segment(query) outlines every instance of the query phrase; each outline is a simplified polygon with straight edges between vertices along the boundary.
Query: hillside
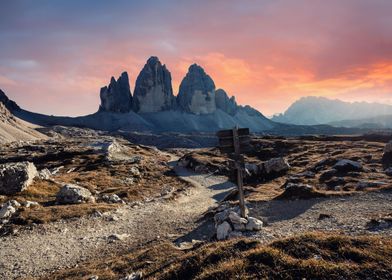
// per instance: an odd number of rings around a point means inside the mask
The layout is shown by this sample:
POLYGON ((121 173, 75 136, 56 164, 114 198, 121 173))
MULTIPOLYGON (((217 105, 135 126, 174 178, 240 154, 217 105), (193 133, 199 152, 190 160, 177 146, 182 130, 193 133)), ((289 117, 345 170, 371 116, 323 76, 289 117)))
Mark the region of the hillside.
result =
POLYGON ((388 105, 375 103, 359 102, 353 102, 353 103, 319 97, 310 96, 308 97, 304 97, 295 102, 282 114, 274 116, 271 120, 278 122, 291 124, 304 125, 328 124, 345 120, 357 120, 371 118, 392 113, 392 105, 388 105))
POLYGON ((4 93, 0 89, 0 143, 2 143, 20 140, 33 140, 47 138, 45 136, 34 129, 35 126, 29 123, 24 121, 17 118, 11 113, 7 107, 11 107, 11 102, 7 99, 3 98, 5 97, 4 93))

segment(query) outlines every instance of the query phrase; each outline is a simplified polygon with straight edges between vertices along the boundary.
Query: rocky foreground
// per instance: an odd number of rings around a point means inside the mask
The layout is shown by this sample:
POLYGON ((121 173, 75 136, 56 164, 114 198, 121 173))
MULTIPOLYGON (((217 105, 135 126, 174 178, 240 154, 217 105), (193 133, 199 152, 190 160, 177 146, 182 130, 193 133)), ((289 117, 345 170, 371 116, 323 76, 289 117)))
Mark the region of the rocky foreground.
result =
MULTIPOLYGON (((392 144, 384 138, 373 141, 346 137, 329 139, 320 137, 305 139, 292 138, 254 137, 251 142, 252 149, 245 155, 247 215, 244 219, 238 215, 237 195, 230 170, 230 160, 215 148, 159 150, 153 147, 133 144, 122 138, 98 132, 78 129, 56 130, 45 130, 52 139, 4 144, 0 149, 0 235, 0 278, 9 279, 24 278, 33 279, 174 279, 210 278, 225 279, 229 275, 242 279, 259 275, 251 269, 263 264, 268 266, 268 259, 274 259, 289 277, 304 276, 323 278, 330 274, 323 268, 330 267, 337 278, 339 274, 388 279, 391 273, 387 266, 392 260, 387 240, 392 234, 392 144), (315 235, 299 237, 304 247, 293 247, 293 252, 278 245, 283 239, 292 235, 292 244, 297 237, 310 232, 319 232, 315 235), (229 251, 250 260, 239 265, 238 260, 226 255, 229 251), (308 271, 302 260, 314 259, 308 271), (308 248, 309 254, 304 256, 301 248, 308 248), (231 270, 231 266, 237 268, 241 273, 231 270), (372 251, 379 245, 377 255, 372 251), (186 264, 189 269, 185 271, 181 267, 186 264), (351 245, 343 247, 344 241, 351 245), (219 240, 231 239, 228 243, 219 240)), ((263 277, 282 275, 265 267, 263 277)))

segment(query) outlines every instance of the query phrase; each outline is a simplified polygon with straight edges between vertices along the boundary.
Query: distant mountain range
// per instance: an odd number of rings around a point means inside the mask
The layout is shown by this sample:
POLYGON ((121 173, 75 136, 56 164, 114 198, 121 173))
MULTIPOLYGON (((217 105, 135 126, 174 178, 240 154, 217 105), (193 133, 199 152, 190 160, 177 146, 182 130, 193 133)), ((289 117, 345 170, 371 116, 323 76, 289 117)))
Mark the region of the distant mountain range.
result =
POLYGON ((136 79, 134 90, 132 95, 128 74, 124 71, 118 79, 111 77, 109 84, 101 88, 99 95, 101 101, 97 112, 85 116, 75 117, 52 116, 31 112, 21 108, 0 90, 0 101, 4 110, 0 112, 0 117, 4 116, 3 120, 4 132, 0 131, 0 137, 12 139, 34 139, 43 136, 30 130, 34 125, 43 126, 72 126, 126 134, 130 132, 163 133, 169 132, 184 133, 202 132, 213 133, 221 129, 229 129, 237 126, 250 128, 251 132, 270 134, 293 135, 316 134, 352 134, 366 132, 368 128, 390 128, 391 118, 387 116, 380 117, 375 114, 392 113, 392 106, 379 104, 359 103, 350 103, 323 98, 311 97, 303 98, 296 102, 283 114, 269 119, 252 107, 238 105, 234 96, 230 97, 223 89, 216 89, 213 79, 198 65, 194 64, 189 67, 188 72, 182 81, 177 96, 173 94, 170 71, 155 57, 150 57, 136 79), (20 128, 32 137, 16 137, 11 136, 6 132, 12 130, 12 126, 20 128), (18 119, 18 125, 7 121, 11 119, 18 119), (23 121, 23 126, 18 126, 23 121))
POLYGON ((339 100, 334 100, 321 97, 311 97, 304 97, 295 102, 282 114, 273 116, 271 120, 282 123, 301 125, 315 125, 326 124, 334 126, 345 127, 372 128, 392 128, 392 105, 381 104, 377 103, 357 102, 350 103, 339 100))

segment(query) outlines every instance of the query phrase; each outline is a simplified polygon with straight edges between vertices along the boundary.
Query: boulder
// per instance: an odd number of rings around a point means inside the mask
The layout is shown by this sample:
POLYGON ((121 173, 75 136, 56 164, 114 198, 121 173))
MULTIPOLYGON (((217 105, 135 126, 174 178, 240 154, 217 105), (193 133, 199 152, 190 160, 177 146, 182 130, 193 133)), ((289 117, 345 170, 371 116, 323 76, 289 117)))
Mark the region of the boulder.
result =
POLYGON ((153 56, 149 58, 147 62, 137 78, 135 86, 133 105, 135 111, 142 113, 157 112, 167 110, 175 109, 176 101, 175 97, 173 94, 171 79, 171 75, 164 64, 163 66, 158 58, 153 56))
POLYGON ((265 178, 266 177, 272 177, 277 176, 283 174, 289 170, 290 166, 287 161, 283 158, 279 157, 280 158, 273 158, 267 161, 262 164, 262 172, 265 178))
POLYGON ((177 97, 177 101, 179 108, 183 111, 199 115, 206 114, 210 114, 216 111, 215 94, 215 85, 213 81, 210 76, 205 73, 204 69, 196 64, 194 64, 189 67, 188 72, 182 81, 179 88, 179 92, 177 97))
POLYGON ((248 217, 248 223, 246 225, 246 230, 251 231, 257 231, 261 230, 263 226, 263 222, 253 217, 248 217))
POLYGON ((59 191, 56 196, 56 202, 60 204, 78 204, 86 202, 93 202, 94 199, 91 193, 88 189, 72 184, 67 184, 62 187, 59 191))
POLYGON ((288 183, 285 187, 285 189, 283 193, 276 198, 279 199, 290 199, 288 200, 297 199, 306 199, 318 197, 324 197, 325 195, 314 190, 312 186, 304 184, 300 184, 288 183))
POLYGON ((9 163, 0 165, 0 194, 10 195, 15 194, 24 190, 33 182, 33 180, 38 174, 37 170, 34 164, 30 162, 20 162, 18 163, 9 163))
POLYGON ((0 219, 7 219, 11 217, 16 211, 15 207, 11 206, 13 205, 5 204, 0 210, 0 219))
POLYGON ((219 240, 223 240, 227 239, 230 233, 231 231, 232 233, 232 229, 230 225, 227 221, 224 221, 222 224, 218 225, 217 230, 217 239, 219 240))
POLYGON ((120 161, 125 161, 129 163, 139 163, 142 159, 142 157, 134 154, 134 151, 127 146, 122 144, 115 140, 113 141, 103 148, 106 154, 106 159, 113 162, 120 161))
POLYGON ((341 159, 343 160, 340 160, 332 167, 336 170, 340 172, 361 171, 363 171, 363 168, 361 163, 354 161, 346 159, 341 159))
POLYGON ((131 111, 132 107, 132 97, 129 84, 129 80, 127 72, 123 72, 117 81, 112 77, 109 85, 101 88, 100 95, 101 103, 98 111, 112 112, 117 113, 126 113, 131 111))
POLYGON ((387 143, 384 149, 383 155, 382 158, 382 163, 384 168, 387 169, 390 167, 392 167, 392 141, 388 142, 390 143, 387 143))

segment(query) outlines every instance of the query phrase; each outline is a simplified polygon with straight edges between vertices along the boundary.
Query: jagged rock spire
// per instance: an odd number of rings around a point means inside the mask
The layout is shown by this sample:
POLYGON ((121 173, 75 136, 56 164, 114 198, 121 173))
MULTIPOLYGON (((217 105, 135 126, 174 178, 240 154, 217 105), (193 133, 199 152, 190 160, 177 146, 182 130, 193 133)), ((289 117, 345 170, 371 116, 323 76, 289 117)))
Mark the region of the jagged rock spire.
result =
POLYGON ((213 81, 210 76, 206 74, 203 68, 196 64, 192 64, 189 68, 188 72, 182 81, 180 85, 179 92, 177 99, 179 107, 184 111, 196 114, 207 114, 212 113, 216 110, 215 97, 215 85, 213 81))
POLYGON ((102 111, 121 113, 125 113, 131 111, 132 107, 132 97, 129 84, 129 80, 127 72, 123 72, 117 81, 112 77, 109 85, 102 88, 100 92, 101 104, 99 110, 102 111))
POLYGON ((161 64, 158 57, 152 56, 147 61, 144 67, 138 76, 136 81, 134 95, 134 110, 141 113, 148 112, 155 112, 174 109, 175 107, 176 101, 173 93, 171 81, 171 75, 166 66, 161 64))
POLYGON ((217 89, 215 92, 215 100, 217 109, 219 109, 231 115, 235 115, 238 109, 238 106, 235 100, 235 98, 233 95, 230 99, 228 96, 226 92, 222 89, 217 89))

